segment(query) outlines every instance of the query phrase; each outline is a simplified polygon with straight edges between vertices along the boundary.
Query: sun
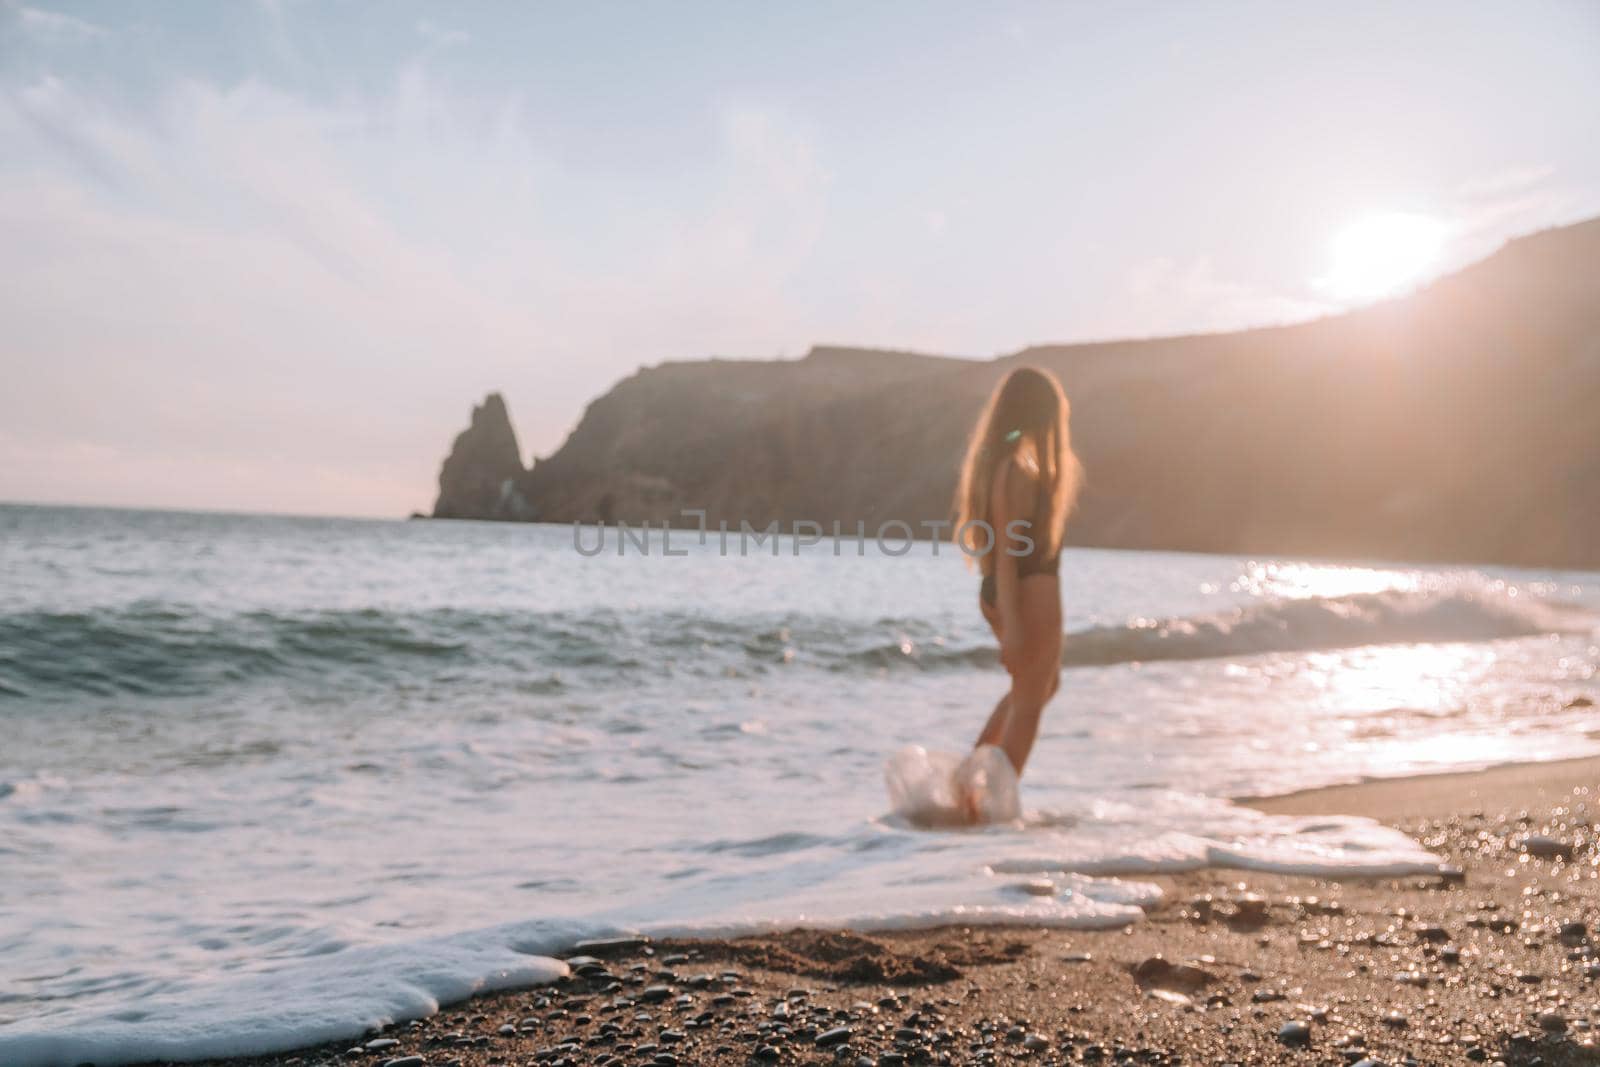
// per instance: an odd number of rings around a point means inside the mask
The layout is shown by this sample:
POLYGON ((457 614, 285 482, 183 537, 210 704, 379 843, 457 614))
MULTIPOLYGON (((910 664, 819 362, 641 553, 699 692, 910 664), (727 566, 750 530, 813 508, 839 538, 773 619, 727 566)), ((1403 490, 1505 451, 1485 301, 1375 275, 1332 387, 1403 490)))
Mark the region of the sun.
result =
POLYGON ((1354 222, 1336 235, 1330 247, 1329 271, 1315 282, 1317 287, 1337 299, 1353 301, 1373 300, 1397 294, 1420 282, 1437 263, 1447 232, 1446 224, 1426 215, 1409 213, 1383 213, 1369 216, 1354 222))

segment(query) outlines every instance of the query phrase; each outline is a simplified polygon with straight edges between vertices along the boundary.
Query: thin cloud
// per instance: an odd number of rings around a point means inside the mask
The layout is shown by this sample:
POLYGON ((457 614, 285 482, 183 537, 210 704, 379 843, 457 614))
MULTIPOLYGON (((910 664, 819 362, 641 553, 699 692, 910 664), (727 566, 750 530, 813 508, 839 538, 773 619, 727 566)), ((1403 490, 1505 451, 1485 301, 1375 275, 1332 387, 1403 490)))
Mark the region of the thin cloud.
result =
POLYGON ((1129 307, 1104 326, 1102 336, 1132 336, 1195 331, 1221 331, 1304 321, 1340 310, 1339 305, 1322 300, 1278 292, 1221 276, 1208 256, 1181 262, 1170 257, 1157 257, 1134 264, 1124 275, 1129 307))
POLYGON ((1555 175, 1556 169, 1552 164, 1516 167, 1470 179, 1459 184, 1456 189, 1457 196, 1470 200, 1498 197, 1523 191, 1546 182, 1555 175))
POLYGON ((28 6, 20 6, 16 9, 19 23, 24 30, 37 37, 58 41, 81 41, 101 38, 108 35, 106 28, 75 15, 28 6))
POLYGON ((319 106, 252 81, 225 90, 193 79, 174 87, 151 113, 135 116, 59 79, 0 94, 0 132, 16 152, 0 173, 0 270, 15 281, 0 292, 13 387, 0 402, 0 422, 11 428, 9 471, 85 467, 78 477, 0 483, 0 496, 37 497, 52 484, 75 499, 133 500, 107 485, 137 486, 148 503, 320 511, 337 488, 340 510, 394 514, 429 505, 438 460, 472 399, 492 387, 508 391, 531 449, 547 454, 593 395, 646 361, 711 353, 762 354, 770 336, 805 336, 805 310, 792 299, 793 274, 822 232, 830 177, 808 133, 780 112, 745 104, 715 118, 720 148, 699 209, 681 214, 649 212, 618 235, 633 255, 583 260, 551 226, 557 189, 583 179, 552 163, 518 127, 514 102, 478 107, 449 95, 422 73, 373 100, 319 106), (294 470, 326 469, 334 456, 360 474, 360 493, 331 475, 295 480, 294 470), (39 449, 58 449, 64 460, 39 467, 39 449))
POLYGON ((431 45, 440 47, 470 43, 472 38, 470 34, 464 30, 444 28, 427 19, 420 19, 416 25, 417 33, 431 45))

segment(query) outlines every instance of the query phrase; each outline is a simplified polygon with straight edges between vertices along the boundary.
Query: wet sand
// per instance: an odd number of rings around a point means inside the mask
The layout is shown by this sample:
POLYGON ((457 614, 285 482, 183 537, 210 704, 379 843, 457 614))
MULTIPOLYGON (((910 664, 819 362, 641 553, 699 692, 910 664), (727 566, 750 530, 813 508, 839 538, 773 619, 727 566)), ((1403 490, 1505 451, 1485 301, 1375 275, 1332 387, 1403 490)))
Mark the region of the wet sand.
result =
POLYGON ((1156 879, 1167 895, 1142 923, 1109 932, 957 927, 889 934, 801 931, 727 941, 629 942, 584 949, 572 976, 553 986, 481 997, 356 1041, 229 1063, 281 1067, 355 1063, 412 1067, 823 1064, 851 1065, 1035 1063, 1146 1064, 1600 1064, 1594 1027, 1600 1024, 1600 861, 1590 809, 1600 787, 1600 760, 1587 759, 1323 789, 1251 803, 1262 810, 1298 814, 1349 813, 1375 817, 1409 832, 1455 868, 1438 876, 1338 881, 1223 870, 1156 879))
POLYGON ((1340 813, 1364 816, 1400 826, 1407 819, 1433 818, 1509 807, 1530 808, 1562 802, 1562 798, 1584 800, 1587 795, 1575 792, 1600 786, 1600 759, 1583 758, 1551 762, 1509 764, 1475 772, 1452 773, 1382 780, 1310 790, 1245 803, 1260 810, 1282 814, 1315 814, 1340 813))

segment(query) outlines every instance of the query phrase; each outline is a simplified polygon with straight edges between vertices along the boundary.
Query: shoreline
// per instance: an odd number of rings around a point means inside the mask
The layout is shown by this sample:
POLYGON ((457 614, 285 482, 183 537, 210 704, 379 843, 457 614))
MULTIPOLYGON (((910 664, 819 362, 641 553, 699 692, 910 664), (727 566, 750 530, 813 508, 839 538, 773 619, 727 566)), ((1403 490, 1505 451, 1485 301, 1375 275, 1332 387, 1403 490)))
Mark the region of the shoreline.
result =
POLYGON ((1234 803, 1270 814, 1293 815, 1359 815, 1392 825, 1405 816, 1432 818, 1494 804, 1501 795, 1509 794, 1524 798, 1528 807, 1580 788, 1592 788, 1600 799, 1600 756, 1581 756, 1545 761, 1512 761, 1472 770, 1404 775, 1390 778, 1370 778, 1351 783, 1317 787, 1266 796, 1235 798, 1234 803))
POLYGON ((889 1067, 911 1064, 1450 1063, 1463 1062, 1552 1067, 1600 1063, 1600 949, 1591 933, 1600 922, 1600 861, 1589 803, 1600 794, 1600 756, 1363 782, 1240 802, 1258 810, 1285 815, 1367 814, 1409 833, 1453 867, 1438 875, 1340 880, 1219 868, 1150 878, 1166 895, 1139 923, 1108 930, 952 926, 902 931, 799 930, 720 940, 622 940, 583 948, 571 975, 550 985, 478 996, 362 1038, 274 1055, 200 1061, 213 1067, 322 1067, 358 1063, 381 1067, 678 1067, 682 1065, 818 1064, 889 1067))

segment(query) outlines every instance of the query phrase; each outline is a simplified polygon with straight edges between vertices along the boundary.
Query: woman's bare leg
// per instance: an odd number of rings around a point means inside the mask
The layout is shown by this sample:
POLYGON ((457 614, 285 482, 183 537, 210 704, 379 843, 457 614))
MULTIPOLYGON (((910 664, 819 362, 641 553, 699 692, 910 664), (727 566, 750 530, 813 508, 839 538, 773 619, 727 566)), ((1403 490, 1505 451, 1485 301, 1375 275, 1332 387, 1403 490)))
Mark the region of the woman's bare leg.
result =
POLYGON ((1019 583, 1020 611, 1019 623, 1026 638, 1020 662, 1013 673, 1007 711, 998 741, 1020 778, 1036 739, 1043 710, 1058 688, 1061 665, 1062 638, 1059 584, 1055 576, 1031 576, 1019 583))
MULTIPOLYGON (((974 744, 974 748, 986 745, 998 745, 1003 734, 1006 719, 1009 710, 1011 695, 1009 691, 999 700, 974 744)), ((1002 629, 998 611, 993 605, 979 598, 980 611, 994 634, 997 641, 1001 639, 1002 629)))
POLYGON ((1006 717, 1001 735, 997 742, 1007 755, 1020 778, 1037 736, 1042 712, 1055 690, 1054 675, 1045 664, 1031 664, 1014 678, 1013 687, 1009 696, 1009 713, 1006 717))
MULTIPOLYGON (((1012 690, 1008 691, 999 701, 974 744, 974 748, 986 745, 1001 745, 1013 698, 1012 690)), ((1059 684, 1059 673, 1050 674, 1048 690, 1045 698, 1047 702, 1056 694, 1059 684)))
POLYGON ((998 702, 974 744, 974 748, 986 745, 998 745, 1003 734, 1011 702, 1011 694, 1009 690, 998 702))

